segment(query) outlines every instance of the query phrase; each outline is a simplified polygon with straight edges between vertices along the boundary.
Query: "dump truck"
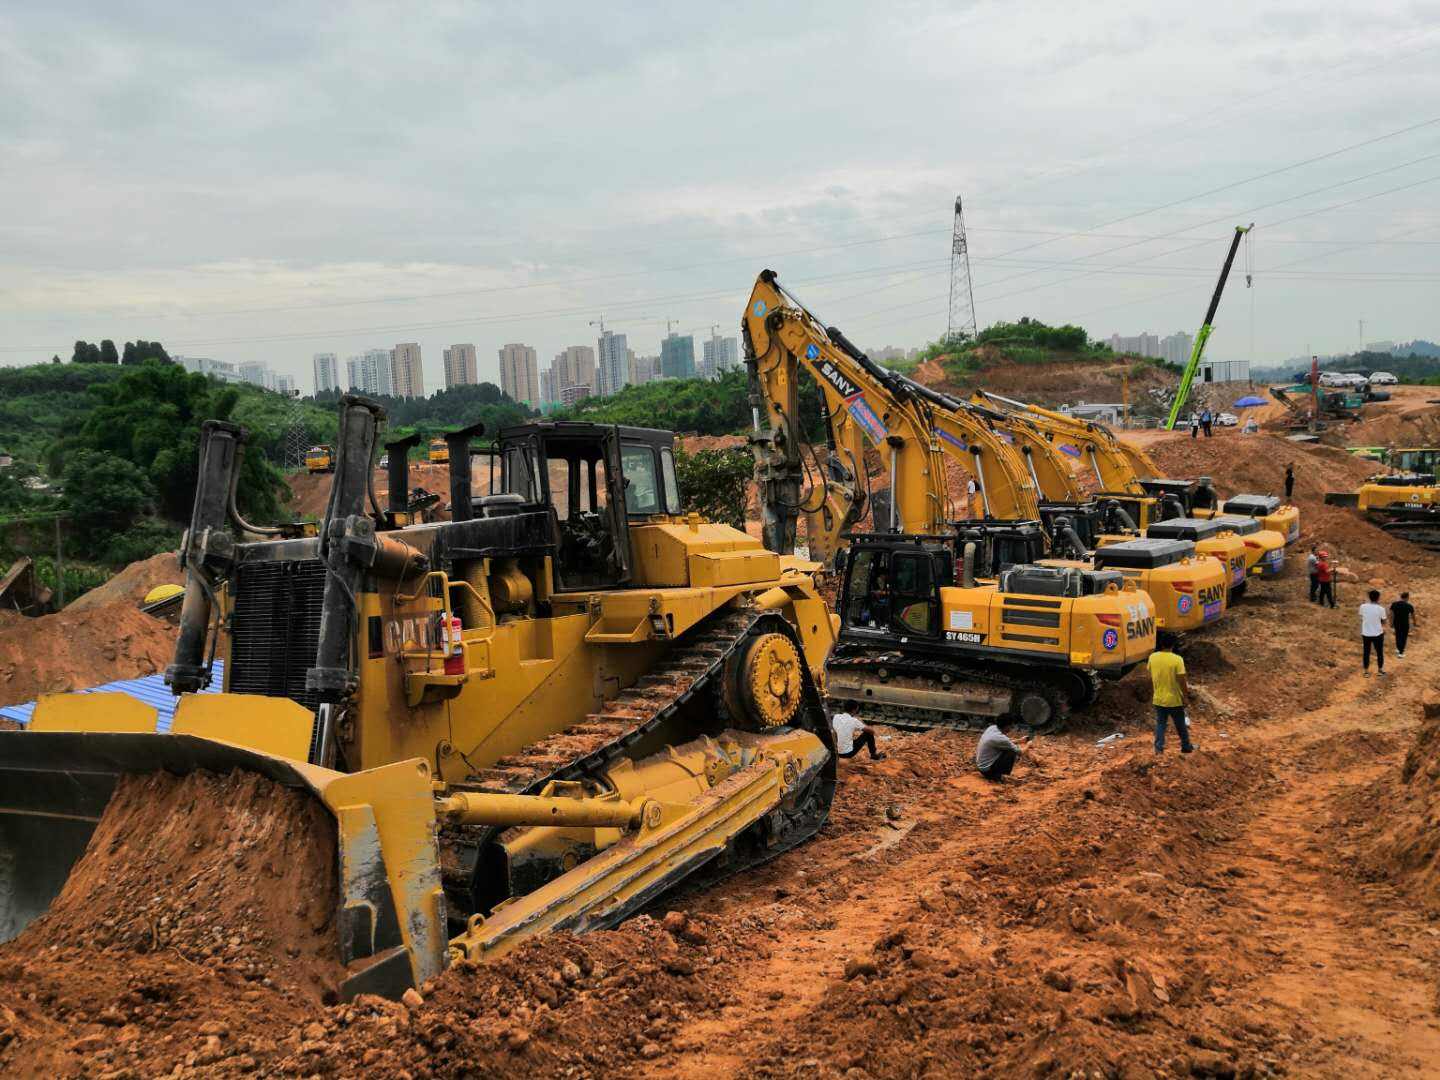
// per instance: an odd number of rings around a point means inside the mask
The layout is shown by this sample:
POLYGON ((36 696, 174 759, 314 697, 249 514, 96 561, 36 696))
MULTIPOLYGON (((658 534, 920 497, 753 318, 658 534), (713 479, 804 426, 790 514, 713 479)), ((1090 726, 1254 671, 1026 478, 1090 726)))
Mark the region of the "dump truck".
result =
POLYGON ((313 474, 329 473, 334 471, 333 447, 323 444, 309 447, 305 455, 305 465, 308 473, 313 474))
POLYGON ((342 398, 335 478, 318 535, 306 537, 244 521, 233 498, 246 433, 228 422, 203 425, 197 496, 181 553, 187 578, 175 655, 164 676, 179 699, 170 733, 156 734, 154 708, 108 693, 42 697, 28 731, 0 732, 0 940, 15 936, 57 896, 121 777, 131 773, 247 770, 311 795, 335 820, 339 883, 334 954, 345 966, 342 1000, 367 991, 396 996, 460 958, 493 958, 539 932, 609 927, 680 883, 734 872, 803 842, 826 821, 836 776, 820 681, 836 628, 814 583, 814 564, 772 553, 741 531, 683 511, 669 431, 542 421, 500 431, 501 490, 476 496, 471 487, 468 446, 480 425, 447 434, 452 520, 413 522, 403 454, 392 451, 388 507, 378 505, 370 478, 382 407, 357 395, 342 398), (216 660, 224 660, 222 693, 206 693, 216 660))

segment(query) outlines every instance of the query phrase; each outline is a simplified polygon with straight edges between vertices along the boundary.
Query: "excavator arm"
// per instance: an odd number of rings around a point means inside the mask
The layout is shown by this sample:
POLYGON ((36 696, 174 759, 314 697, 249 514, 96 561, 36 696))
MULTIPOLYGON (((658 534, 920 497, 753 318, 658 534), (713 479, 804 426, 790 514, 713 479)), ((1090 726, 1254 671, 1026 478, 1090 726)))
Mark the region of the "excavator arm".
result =
POLYGON ((959 462, 975 477, 985 516, 1001 520, 1028 520, 1037 518, 1042 488, 1035 470, 995 423, 995 414, 949 396, 903 376, 898 376, 909 390, 932 406, 931 418, 943 452, 959 462))
POLYGON ((862 518, 865 506, 865 444, 875 447, 889 471, 889 513, 876 528, 923 534, 939 534, 949 515, 943 456, 926 405, 895 375, 871 361, 836 328, 826 327, 779 284, 773 271, 760 273, 746 307, 742 327, 754 430, 751 437, 762 511, 762 540, 768 549, 779 552, 793 551, 799 514, 807 513, 811 556, 827 559, 839 544, 840 536, 862 518), (805 494, 805 442, 798 412, 800 368, 809 372, 821 390, 828 420, 831 454, 805 494))
POLYGON ((984 391, 977 391, 974 400, 980 404, 998 404, 1023 417, 1044 434, 1064 440, 1092 467, 1102 491, 1125 492, 1143 495, 1144 491, 1139 482, 1142 470, 1152 476, 1156 475, 1154 464, 1143 452, 1125 447, 1106 427, 1033 404, 1017 401, 984 391))

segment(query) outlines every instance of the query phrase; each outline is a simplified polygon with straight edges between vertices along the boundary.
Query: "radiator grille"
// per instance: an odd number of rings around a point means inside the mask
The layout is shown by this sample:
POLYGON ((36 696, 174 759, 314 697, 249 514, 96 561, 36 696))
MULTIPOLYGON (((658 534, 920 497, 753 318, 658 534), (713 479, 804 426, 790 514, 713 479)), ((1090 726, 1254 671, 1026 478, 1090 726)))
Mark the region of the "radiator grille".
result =
POLYGON ((315 694, 305 689, 306 670, 314 665, 319 635, 326 571, 320 560, 285 560, 272 562, 241 563, 235 575, 229 674, 231 692, 291 698, 314 712, 319 703, 315 694))

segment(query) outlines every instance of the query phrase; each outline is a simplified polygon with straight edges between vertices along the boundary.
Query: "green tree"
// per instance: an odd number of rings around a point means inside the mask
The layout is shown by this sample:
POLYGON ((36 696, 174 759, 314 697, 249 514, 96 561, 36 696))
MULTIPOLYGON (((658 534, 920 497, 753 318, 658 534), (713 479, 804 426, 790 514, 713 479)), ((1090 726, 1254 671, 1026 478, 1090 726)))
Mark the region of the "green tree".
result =
MULTIPOLYGON (((126 460, 142 470, 150 482, 163 515, 175 522, 188 521, 197 479, 200 424, 207 419, 231 419, 242 394, 238 388, 217 383, 203 375, 188 373, 175 364, 151 362, 128 369, 115 381, 91 387, 92 407, 75 434, 56 443, 51 452, 51 472, 67 471, 71 455, 85 451, 99 451, 126 460)), ((260 448, 247 448, 241 467, 237 499, 242 510, 253 520, 274 521, 281 513, 280 496, 284 489, 284 479, 260 448)))
POLYGON ((101 363, 99 346, 78 339, 74 345, 74 350, 72 356, 72 363, 101 363))
POLYGON ((119 357, 114 342, 109 339, 103 339, 100 344, 100 357, 102 363, 111 364, 119 364, 119 357))
POLYGON ((700 450, 692 454, 677 446, 675 457, 677 481, 684 510, 698 513, 711 520, 744 528, 750 484, 754 466, 752 454, 744 448, 700 450))
POLYGON ((130 530, 153 504, 154 492, 144 471, 130 461, 104 451, 84 450, 69 456, 64 473, 64 505, 82 552, 99 555, 114 539, 130 530))

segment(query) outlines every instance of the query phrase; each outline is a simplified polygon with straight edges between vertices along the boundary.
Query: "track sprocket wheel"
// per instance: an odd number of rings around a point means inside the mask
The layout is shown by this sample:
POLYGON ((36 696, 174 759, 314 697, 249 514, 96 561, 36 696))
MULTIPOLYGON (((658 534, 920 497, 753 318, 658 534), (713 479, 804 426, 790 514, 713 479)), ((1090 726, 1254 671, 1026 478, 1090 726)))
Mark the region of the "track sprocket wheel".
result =
POLYGON ((793 720, 800 707, 803 694, 802 670, 804 662, 792 640, 785 634, 773 632, 757 635, 743 646, 737 659, 738 664, 729 681, 732 694, 729 704, 734 718, 744 718, 760 729, 787 724, 793 720))

